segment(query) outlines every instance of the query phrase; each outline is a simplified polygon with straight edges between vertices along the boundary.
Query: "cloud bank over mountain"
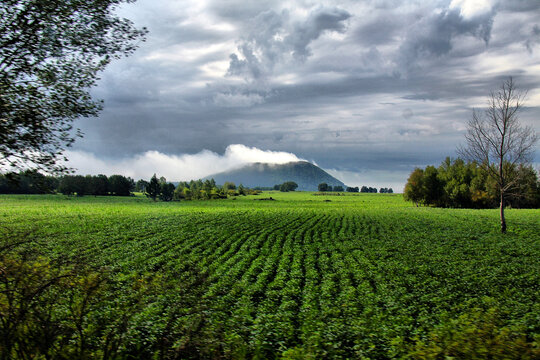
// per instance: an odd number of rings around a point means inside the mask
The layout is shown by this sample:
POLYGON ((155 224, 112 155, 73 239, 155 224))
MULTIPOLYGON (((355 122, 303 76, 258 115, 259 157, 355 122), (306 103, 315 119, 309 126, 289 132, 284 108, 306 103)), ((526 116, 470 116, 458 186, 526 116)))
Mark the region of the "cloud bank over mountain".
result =
POLYGON ((164 154, 157 151, 150 151, 130 157, 121 159, 100 159, 93 154, 81 151, 71 151, 67 154, 70 161, 67 165, 76 165, 78 174, 103 174, 107 175, 120 174, 136 179, 148 179, 155 173, 159 176, 164 176, 170 181, 185 181, 202 178, 209 175, 237 168, 243 165, 256 162, 281 164, 302 160, 292 153, 273 151, 267 151, 239 144, 235 144, 227 147, 223 155, 207 150, 203 150, 195 154, 171 155, 164 154))

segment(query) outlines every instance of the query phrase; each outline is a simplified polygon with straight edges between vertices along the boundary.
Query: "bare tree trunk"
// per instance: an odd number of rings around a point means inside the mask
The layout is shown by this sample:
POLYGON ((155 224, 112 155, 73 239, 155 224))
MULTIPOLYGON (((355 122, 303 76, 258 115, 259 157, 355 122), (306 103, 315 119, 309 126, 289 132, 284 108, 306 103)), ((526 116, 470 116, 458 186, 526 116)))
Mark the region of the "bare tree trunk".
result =
POLYGON ((501 229, 501 233, 506 233, 506 224, 504 212, 504 207, 505 205, 504 200, 504 196, 502 191, 501 190, 500 199, 500 213, 501 229))

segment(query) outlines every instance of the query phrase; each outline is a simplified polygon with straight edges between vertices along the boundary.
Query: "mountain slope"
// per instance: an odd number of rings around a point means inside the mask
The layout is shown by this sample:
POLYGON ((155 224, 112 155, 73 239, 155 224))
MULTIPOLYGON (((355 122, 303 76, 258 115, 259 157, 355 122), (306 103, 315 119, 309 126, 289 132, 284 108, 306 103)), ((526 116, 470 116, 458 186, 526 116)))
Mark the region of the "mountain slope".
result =
POLYGON ((288 181, 294 181, 299 185, 297 190, 316 191, 319 184, 324 182, 331 186, 335 186, 339 185, 345 187, 344 183, 330 175, 326 172, 317 166, 305 161, 300 161, 283 164, 253 163, 237 169, 224 172, 206 177, 209 179, 213 177, 217 184, 222 184, 227 181, 233 182, 237 185, 242 184, 250 188, 257 187, 270 187, 288 181))

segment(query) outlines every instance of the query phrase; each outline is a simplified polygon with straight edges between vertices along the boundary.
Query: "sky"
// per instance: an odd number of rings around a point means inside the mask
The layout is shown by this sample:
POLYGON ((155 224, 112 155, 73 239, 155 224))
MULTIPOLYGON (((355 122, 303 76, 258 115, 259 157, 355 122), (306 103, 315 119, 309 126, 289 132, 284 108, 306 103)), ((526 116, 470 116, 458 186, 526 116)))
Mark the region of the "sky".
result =
MULTIPOLYGON (((456 157, 456 148, 463 143, 466 124, 474 108, 483 108, 491 91, 495 91, 511 75, 519 88, 528 92, 526 106, 520 114, 522 124, 531 126, 540 134, 540 0, 458 0, 436 1, 412 0, 331 1, 293 0, 139 0, 118 10, 120 15, 149 30, 147 38, 132 56, 111 63, 92 92, 93 96, 104 100, 104 109, 98 118, 79 119, 75 124, 85 135, 69 150, 70 165, 83 174, 120 173, 137 179, 163 175, 170 181, 195 179, 251 162, 311 161, 351 186, 391 187, 400 192, 413 168, 439 164, 447 156, 456 157)), ((534 162, 540 164, 540 152, 537 148, 534 162)))

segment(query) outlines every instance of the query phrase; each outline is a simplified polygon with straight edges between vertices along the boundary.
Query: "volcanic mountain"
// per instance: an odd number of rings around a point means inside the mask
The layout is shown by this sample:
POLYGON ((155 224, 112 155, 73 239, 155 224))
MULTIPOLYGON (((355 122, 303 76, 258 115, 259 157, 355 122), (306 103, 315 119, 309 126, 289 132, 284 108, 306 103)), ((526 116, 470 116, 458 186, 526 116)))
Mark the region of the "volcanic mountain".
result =
POLYGON ((326 183, 332 186, 343 186, 345 189, 345 184, 332 176, 314 164, 304 161, 298 161, 281 164, 259 163, 249 164, 240 168, 220 173, 207 177, 207 179, 213 178, 217 184, 222 184, 226 182, 232 182, 237 185, 242 184, 250 188, 259 187, 272 187, 277 184, 281 184, 287 181, 292 181, 298 184, 298 190, 311 191, 317 191, 319 183, 326 183))

